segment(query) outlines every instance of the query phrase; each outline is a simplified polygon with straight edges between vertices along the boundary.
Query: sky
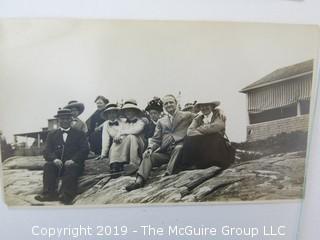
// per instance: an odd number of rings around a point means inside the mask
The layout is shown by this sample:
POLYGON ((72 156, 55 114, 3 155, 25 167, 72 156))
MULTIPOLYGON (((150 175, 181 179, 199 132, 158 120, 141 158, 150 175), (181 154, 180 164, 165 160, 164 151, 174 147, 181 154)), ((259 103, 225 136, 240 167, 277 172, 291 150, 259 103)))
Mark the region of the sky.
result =
POLYGON ((53 19, 0 20, 0 128, 9 142, 13 140, 12 134, 38 131, 47 126, 47 119, 52 118, 59 107, 64 107, 69 100, 77 100, 85 104, 85 112, 79 117, 85 120, 95 111, 94 99, 98 95, 104 95, 112 102, 134 97, 142 109, 155 96, 161 97, 168 93, 176 95, 181 91, 181 106, 188 102, 217 100, 221 102, 220 106, 227 118, 227 134, 232 141, 245 141, 248 122, 246 94, 238 92, 243 88, 279 68, 317 57, 319 38, 318 26, 308 25, 208 22, 170 21, 132 21, 53 19))

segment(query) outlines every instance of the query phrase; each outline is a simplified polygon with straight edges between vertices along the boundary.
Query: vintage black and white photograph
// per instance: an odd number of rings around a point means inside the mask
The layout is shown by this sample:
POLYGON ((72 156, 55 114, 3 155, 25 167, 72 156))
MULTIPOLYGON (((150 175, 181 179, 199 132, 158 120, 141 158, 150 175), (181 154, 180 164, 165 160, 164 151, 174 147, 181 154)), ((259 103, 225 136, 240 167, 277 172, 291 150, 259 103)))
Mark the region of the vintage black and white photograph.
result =
POLYGON ((2 176, 1 180, 6 204, 10 206, 138 206, 142 204, 209 204, 231 202, 254 202, 276 200, 293 200, 303 198, 305 170, 308 141, 308 131, 312 124, 313 97, 317 81, 316 70, 319 35, 318 27, 313 25, 195 21, 99 20, 71 19, 8 19, 0 21, 0 123, 2 176))

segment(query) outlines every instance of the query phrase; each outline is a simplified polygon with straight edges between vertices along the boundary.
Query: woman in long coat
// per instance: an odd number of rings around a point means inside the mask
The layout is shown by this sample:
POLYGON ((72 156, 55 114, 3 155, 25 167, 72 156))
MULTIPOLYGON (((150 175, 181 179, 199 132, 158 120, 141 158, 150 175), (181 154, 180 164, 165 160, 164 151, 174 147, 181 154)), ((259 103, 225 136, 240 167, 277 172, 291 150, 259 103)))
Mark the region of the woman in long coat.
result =
POLYGON ((103 111, 107 104, 108 104, 109 100, 102 96, 98 96, 95 100, 96 106, 97 104, 97 109, 86 122, 86 123, 88 127, 88 135, 90 147, 91 151, 98 155, 102 154, 101 153, 102 143, 102 129, 105 119, 103 119, 101 115, 103 111))
POLYGON ((224 137, 225 133, 225 123, 226 119, 221 110, 216 108, 221 103, 216 101, 204 102, 198 103, 194 106, 201 111, 193 120, 187 131, 187 136, 184 140, 182 158, 182 165, 192 165, 198 168, 207 168, 213 166, 217 166, 223 168, 227 168, 234 160, 229 151, 226 141, 224 137))

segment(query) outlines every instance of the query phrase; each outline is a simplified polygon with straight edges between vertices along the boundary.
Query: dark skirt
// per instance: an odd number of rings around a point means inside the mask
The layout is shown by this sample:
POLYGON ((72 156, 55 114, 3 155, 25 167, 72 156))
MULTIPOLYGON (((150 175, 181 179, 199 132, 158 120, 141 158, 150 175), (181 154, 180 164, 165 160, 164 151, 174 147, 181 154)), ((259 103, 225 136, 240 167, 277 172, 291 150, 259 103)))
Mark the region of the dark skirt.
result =
POLYGON ((200 169, 207 168, 212 166, 216 166, 220 167, 224 169, 228 167, 234 161, 233 157, 230 157, 230 153, 226 145, 226 141, 220 134, 216 133, 215 134, 205 135, 189 136, 185 137, 183 146, 183 150, 181 164, 185 167, 193 165, 200 169))
POLYGON ((100 130, 96 131, 95 131, 91 133, 90 133, 89 137, 90 149, 91 151, 98 155, 101 154, 102 144, 102 131, 100 130))

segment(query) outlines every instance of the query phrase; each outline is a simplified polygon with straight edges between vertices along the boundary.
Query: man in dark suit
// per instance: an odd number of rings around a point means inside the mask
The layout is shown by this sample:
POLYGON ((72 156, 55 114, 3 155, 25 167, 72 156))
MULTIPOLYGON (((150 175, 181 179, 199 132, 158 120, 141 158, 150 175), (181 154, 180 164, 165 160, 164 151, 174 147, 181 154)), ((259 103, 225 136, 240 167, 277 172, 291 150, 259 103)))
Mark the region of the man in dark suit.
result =
POLYGON ((87 139, 84 132, 71 127, 72 117, 72 112, 68 109, 58 110, 56 117, 61 128, 51 131, 48 135, 44 152, 44 157, 46 161, 44 166, 43 181, 43 193, 35 197, 37 201, 53 201, 58 200, 65 204, 71 204, 77 193, 78 178, 83 172, 84 166, 84 162, 88 155, 89 151, 89 147, 87 139), (62 176, 62 183, 59 196, 57 192, 58 178, 62 176))
POLYGON ((166 95, 163 99, 163 104, 164 108, 168 114, 162 118, 158 120, 153 137, 149 141, 148 149, 144 152, 142 161, 137 173, 137 177, 135 182, 127 186, 125 190, 129 191, 143 187, 150 174, 152 167, 161 165, 168 162, 168 164, 165 175, 171 175, 173 172, 180 156, 182 148, 183 140, 187 133, 187 130, 195 115, 190 112, 183 112, 178 110, 176 98, 172 95, 166 95))

